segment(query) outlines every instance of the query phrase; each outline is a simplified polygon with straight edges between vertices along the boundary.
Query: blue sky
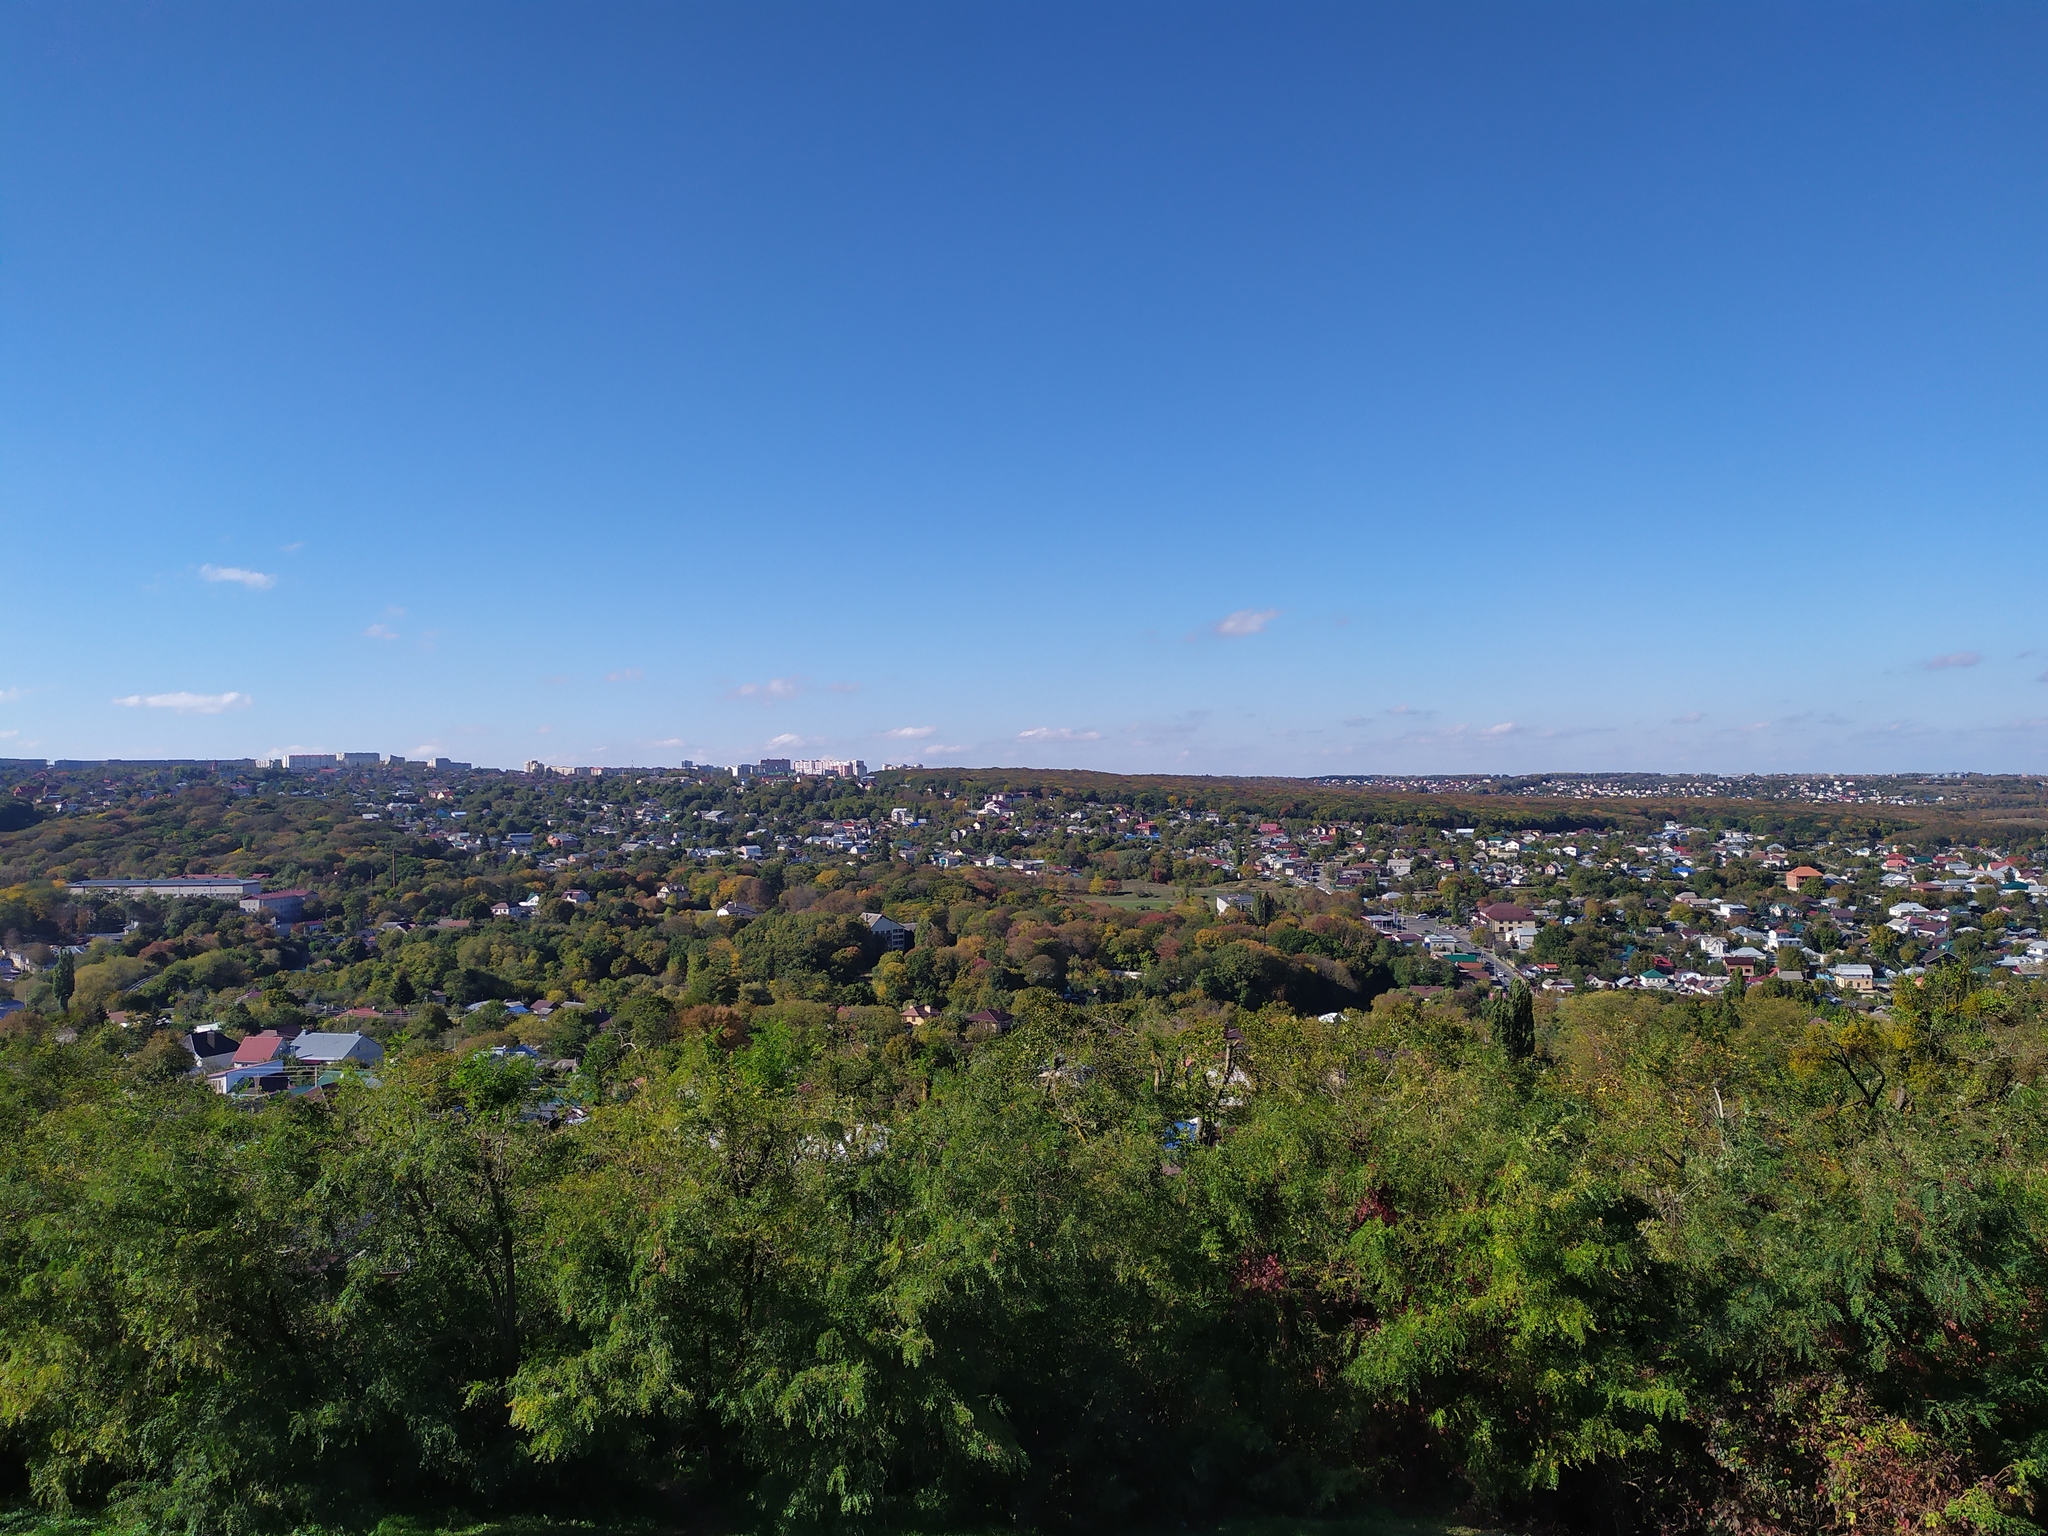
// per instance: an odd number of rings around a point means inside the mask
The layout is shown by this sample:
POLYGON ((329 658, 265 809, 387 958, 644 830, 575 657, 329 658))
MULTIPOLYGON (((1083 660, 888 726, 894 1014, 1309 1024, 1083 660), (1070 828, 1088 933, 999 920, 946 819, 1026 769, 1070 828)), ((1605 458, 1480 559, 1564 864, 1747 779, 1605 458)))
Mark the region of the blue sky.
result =
POLYGON ((243 755, 287 747, 626 764, 789 756, 1212 772, 2048 768, 2048 88, 2048 9, 2036 4, 1589 4, 77 5, 28 0, 0 16, 0 755, 243 755))

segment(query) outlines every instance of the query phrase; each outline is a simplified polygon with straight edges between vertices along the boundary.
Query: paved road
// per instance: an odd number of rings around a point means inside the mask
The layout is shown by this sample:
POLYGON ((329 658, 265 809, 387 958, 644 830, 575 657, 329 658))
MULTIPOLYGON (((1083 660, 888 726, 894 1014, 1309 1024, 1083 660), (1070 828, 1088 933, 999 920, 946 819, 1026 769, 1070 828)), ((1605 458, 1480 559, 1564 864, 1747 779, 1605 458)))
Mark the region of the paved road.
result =
POLYGON ((1520 977, 1515 968, 1475 941, 1470 928, 1448 925, 1427 917, 1418 915, 1402 917, 1402 928, 1426 937, 1432 934, 1448 934, 1467 952, 1476 953, 1496 981, 1504 987, 1512 986, 1520 977))

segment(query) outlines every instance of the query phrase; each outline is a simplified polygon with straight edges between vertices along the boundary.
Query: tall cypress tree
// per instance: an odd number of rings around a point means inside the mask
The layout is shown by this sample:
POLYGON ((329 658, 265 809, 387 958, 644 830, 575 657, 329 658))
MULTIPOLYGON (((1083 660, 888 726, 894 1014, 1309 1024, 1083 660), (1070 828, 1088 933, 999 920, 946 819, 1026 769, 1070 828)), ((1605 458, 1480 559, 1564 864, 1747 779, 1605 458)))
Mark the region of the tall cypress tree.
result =
POLYGON ((1533 996, 1528 986, 1519 984, 1498 1004, 1500 1021, 1497 1037, 1512 1060, 1526 1060, 1533 1056, 1535 1048, 1535 1028, 1533 1012, 1533 996))

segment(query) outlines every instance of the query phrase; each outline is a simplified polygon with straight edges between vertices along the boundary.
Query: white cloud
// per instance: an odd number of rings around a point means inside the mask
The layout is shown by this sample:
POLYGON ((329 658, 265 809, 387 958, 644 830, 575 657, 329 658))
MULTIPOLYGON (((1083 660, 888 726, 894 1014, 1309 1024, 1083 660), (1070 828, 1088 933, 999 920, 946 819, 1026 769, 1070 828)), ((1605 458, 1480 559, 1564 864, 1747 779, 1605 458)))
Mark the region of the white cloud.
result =
POLYGON ((373 623, 364 630, 365 637, 382 640, 394 640, 400 637, 397 632, 380 623, 373 623))
POLYGON ((232 709, 248 708, 254 703, 252 697, 243 693, 201 694, 180 691, 169 693, 120 697, 110 701, 119 706, 174 710, 181 713, 217 714, 232 709))
POLYGON ((1502 722, 1486 728, 1481 733, 1488 736, 1501 736, 1514 733, 1518 728, 1515 722, 1502 722))
POLYGON ((18 701, 25 696, 26 690, 16 687, 17 688, 0 689, 0 703, 9 703, 18 701))
POLYGON ((607 673, 605 680, 610 682, 639 681, 643 675, 640 668, 626 668, 607 673))
POLYGON ((1671 723, 1678 724, 1689 724, 1698 723, 1704 719, 1703 711, 1693 711, 1672 719, 1671 723))
POLYGON ((771 738, 766 744, 770 747, 785 747, 801 745, 803 740, 801 736, 791 733, 784 733, 771 738))
POLYGON ((1960 651, 1933 657, 1923 664, 1926 670, 1942 670, 1973 667, 1979 664, 1981 657, 1976 651, 1960 651))
POLYGON ((772 678, 764 683, 745 682, 733 690, 731 696, 743 698, 758 698, 766 702, 793 699, 801 693, 802 686, 798 678, 772 678))
POLYGON ((936 733, 936 726, 905 726, 888 730, 881 733, 885 738, 901 740, 919 740, 931 737, 936 733))
POLYGON ((1279 617, 1280 609, 1245 609, 1233 612, 1213 625, 1213 631, 1220 636, 1239 637, 1262 633, 1274 618, 1279 617))
POLYGON ((1101 740, 1101 733, 1093 730, 1076 731, 1070 728, 1041 727, 1024 730, 1018 734, 1018 739, 1024 741, 1057 742, 1074 742, 1101 740))
POLYGON ((209 564, 199 567, 200 578, 211 583, 236 583, 255 590, 266 590, 274 587, 276 578, 272 575, 238 567, 222 567, 209 564))
POLYGON ((442 755, 444 750, 437 742, 414 746, 407 756, 414 758, 429 758, 442 755))

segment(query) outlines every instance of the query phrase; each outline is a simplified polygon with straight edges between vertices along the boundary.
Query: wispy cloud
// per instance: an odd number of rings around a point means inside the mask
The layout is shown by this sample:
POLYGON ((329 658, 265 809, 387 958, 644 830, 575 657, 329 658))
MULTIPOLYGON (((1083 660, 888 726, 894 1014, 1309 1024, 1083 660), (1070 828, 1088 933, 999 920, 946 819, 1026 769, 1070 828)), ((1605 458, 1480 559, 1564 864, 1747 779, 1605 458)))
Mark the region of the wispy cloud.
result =
POLYGON ((794 732, 785 732, 770 738, 765 745, 772 748, 789 748, 816 744, 819 738, 807 738, 794 732))
POLYGON ((1480 734, 1488 736, 1502 736, 1515 733, 1519 728, 1515 722, 1502 722, 1485 728, 1480 734))
POLYGON ((0 689, 0 703, 9 703, 18 701, 25 696, 27 690, 17 687, 12 688, 0 689))
POLYGON ((1700 722, 1705 718, 1702 711, 1693 711, 1673 718, 1670 723, 1675 724, 1691 724, 1700 722))
POLYGON ((828 685, 828 692, 843 694, 855 694, 859 692, 861 685, 857 682, 835 682, 828 685))
POLYGON ((1233 612, 1211 626, 1215 634, 1226 637, 1241 637, 1262 633, 1273 620, 1279 616, 1281 611, 1277 609, 1244 609, 1233 612))
POLYGON ((230 710, 250 707, 253 703, 252 696, 234 691, 218 694, 201 694, 181 691, 168 693, 119 697, 110 701, 119 707, 165 709, 183 713, 217 714, 230 710))
POLYGON ((784 701, 797 697, 802 691, 802 685, 799 679, 792 677, 773 678, 761 683, 749 682, 741 684, 730 692, 729 697, 742 698, 757 698, 764 702, 784 701))
POLYGON ((225 567, 208 564, 199 567, 199 574, 203 580, 212 583, 234 583, 256 590, 266 590, 274 587, 276 578, 272 574, 231 566, 225 567))
POLYGON ((1056 728, 1040 726, 1019 732, 1018 739, 1024 741, 1047 742, 1074 742, 1093 741, 1101 739, 1101 733, 1094 730, 1077 730, 1069 728, 1056 728))
POLYGON ((1418 709, 1408 704, 1404 703, 1387 708, 1386 714, 1396 716, 1411 716, 1426 717, 1434 714, 1434 711, 1418 709))
POLYGON ((298 551, 304 547, 304 541, 295 541, 280 547, 280 552, 290 553, 298 551))
POLYGON ((375 639, 388 641, 400 638, 396 631, 381 623, 373 623, 367 627, 364 633, 366 637, 375 639))
POLYGON ((936 726, 905 726, 884 731, 880 733, 884 738, 900 740, 921 740, 936 735, 936 726))
POLYGON ((1973 667, 1979 664, 1981 660, 1980 654, 1974 651, 1960 651, 1933 657, 1924 663, 1924 669, 1932 671, 1973 667))
POLYGON ((641 679, 643 674, 640 668, 624 668, 607 673, 605 678, 606 682, 618 682, 637 681, 641 679))

